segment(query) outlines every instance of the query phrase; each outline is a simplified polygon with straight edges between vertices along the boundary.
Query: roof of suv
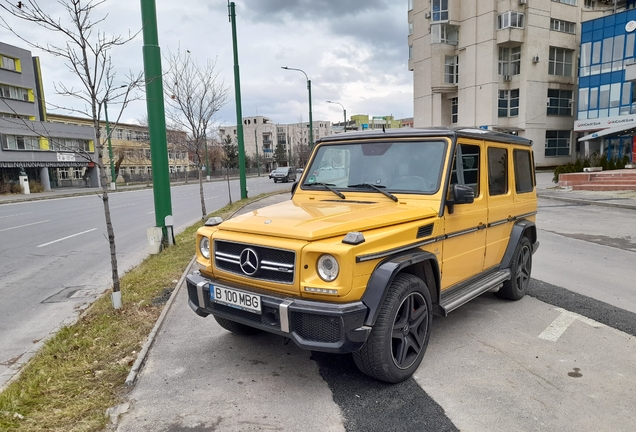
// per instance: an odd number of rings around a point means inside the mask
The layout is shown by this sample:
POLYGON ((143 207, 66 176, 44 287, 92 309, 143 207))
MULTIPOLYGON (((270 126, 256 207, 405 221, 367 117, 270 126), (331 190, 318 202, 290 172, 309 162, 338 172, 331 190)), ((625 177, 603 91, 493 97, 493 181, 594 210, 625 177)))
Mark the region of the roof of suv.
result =
POLYGON ((424 129, 403 128, 380 130, 373 130, 349 132, 331 135, 320 138, 316 143, 326 142, 343 141, 365 139, 383 139, 433 137, 433 136, 464 137, 475 139, 485 139, 498 142, 521 145, 532 146, 532 141, 528 139, 514 135, 471 127, 433 127, 424 129))

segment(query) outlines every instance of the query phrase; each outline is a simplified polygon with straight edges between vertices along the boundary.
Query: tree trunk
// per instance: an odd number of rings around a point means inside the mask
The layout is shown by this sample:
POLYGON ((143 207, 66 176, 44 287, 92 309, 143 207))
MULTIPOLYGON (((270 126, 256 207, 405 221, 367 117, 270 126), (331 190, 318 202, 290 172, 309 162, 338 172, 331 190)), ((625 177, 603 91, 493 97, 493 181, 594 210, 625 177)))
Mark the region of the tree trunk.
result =
POLYGON ((113 292, 120 292, 120 282, 118 274, 118 268, 116 252, 115 234, 112 223, 109 205, 109 198, 108 189, 109 185, 103 161, 103 144, 98 143, 98 159, 97 164, 99 168, 102 190, 102 198, 107 232, 107 236, 110 248, 110 253, 113 287, 113 292))
POLYGON ((230 187, 229 168, 227 168, 227 172, 226 170, 227 176, 228 191, 229 197, 229 204, 232 204, 231 190, 230 187))
POLYGON ((207 215, 205 203, 203 186, 202 175, 202 171, 203 170, 199 169, 199 187, 201 203, 202 216, 202 220, 206 220, 205 219, 207 215))

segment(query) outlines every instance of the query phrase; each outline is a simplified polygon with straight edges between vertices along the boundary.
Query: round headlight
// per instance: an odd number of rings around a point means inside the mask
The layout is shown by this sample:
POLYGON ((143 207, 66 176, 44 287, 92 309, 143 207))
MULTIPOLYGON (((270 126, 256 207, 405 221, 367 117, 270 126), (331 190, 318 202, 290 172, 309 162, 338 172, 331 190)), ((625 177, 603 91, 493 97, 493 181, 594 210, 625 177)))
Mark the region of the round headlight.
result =
POLYGON ((325 254, 320 256, 318 260, 317 266, 317 270, 320 278, 327 282, 331 282, 337 278, 339 271, 339 266, 336 258, 329 254, 325 254))
POLYGON ((210 246, 209 239, 206 237, 202 237, 199 243, 199 248, 201 255, 208 259, 210 258, 210 246))

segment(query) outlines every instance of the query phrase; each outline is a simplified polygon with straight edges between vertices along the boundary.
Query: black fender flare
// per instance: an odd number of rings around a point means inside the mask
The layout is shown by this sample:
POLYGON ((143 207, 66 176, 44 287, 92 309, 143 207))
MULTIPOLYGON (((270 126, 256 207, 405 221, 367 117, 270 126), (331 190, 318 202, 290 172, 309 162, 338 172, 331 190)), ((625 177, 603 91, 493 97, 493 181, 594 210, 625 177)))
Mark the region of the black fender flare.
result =
POLYGON ((368 307, 368 312, 364 325, 373 326, 378 316, 380 307, 383 303, 386 297, 388 289, 396 275, 403 269, 410 266, 428 260, 432 261, 431 262, 435 280, 437 295, 431 297, 439 299, 439 290, 440 282, 439 265, 436 256, 431 252, 419 250, 412 250, 389 257, 377 265, 368 281, 366 291, 360 300, 368 307))
POLYGON ((533 247, 533 252, 538 247, 535 223, 527 219, 523 219, 516 222, 513 227, 509 238, 509 242, 501 262, 500 269, 504 269, 509 268, 511 262, 516 248, 522 236, 526 236, 526 232, 533 247))

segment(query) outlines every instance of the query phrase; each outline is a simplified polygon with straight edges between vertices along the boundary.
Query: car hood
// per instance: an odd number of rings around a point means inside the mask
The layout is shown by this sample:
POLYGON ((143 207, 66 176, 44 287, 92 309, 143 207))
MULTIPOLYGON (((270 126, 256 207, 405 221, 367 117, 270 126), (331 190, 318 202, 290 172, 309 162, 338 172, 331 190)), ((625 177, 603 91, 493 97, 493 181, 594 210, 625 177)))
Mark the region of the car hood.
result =
POLYGON ((417 205, 400 203, 396 203, 392 201, 385 203, 346 201, 328 201, 306 202, 289 201, 265 207, 223 222, 218 229, 224 230, 312 241, 345 234, 352 231, 363 231, 435 216, 438 211, 419 202, 417 205))

